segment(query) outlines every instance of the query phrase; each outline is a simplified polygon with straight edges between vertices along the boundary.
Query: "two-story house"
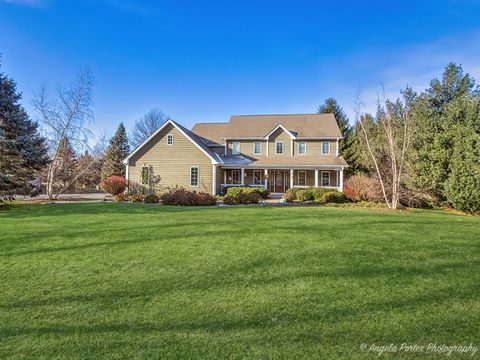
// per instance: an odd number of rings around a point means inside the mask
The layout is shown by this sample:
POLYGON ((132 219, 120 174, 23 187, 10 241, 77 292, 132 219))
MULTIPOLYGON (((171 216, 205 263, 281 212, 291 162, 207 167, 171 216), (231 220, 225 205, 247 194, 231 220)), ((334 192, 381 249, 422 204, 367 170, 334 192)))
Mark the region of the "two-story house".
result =
POLYGON ((148 170, 161 177, 161 184, 172 186, 176 185, 192 190, 206 191, 215 194, 220 194, 227 186, 259 186, 266 187, 273 193, 283 193, 291 187, 329 187, 342 191, 343 187, 343 171, 348 165, 338 151, 338 144, 342 136, 333 114, 299 114, 297 115, 250 115, 232 116, 227 123, 197 123, 191 131, 171 120, 167 121, 151 136, 125 159, 127 179, 129 183, 146 181, 148 170))

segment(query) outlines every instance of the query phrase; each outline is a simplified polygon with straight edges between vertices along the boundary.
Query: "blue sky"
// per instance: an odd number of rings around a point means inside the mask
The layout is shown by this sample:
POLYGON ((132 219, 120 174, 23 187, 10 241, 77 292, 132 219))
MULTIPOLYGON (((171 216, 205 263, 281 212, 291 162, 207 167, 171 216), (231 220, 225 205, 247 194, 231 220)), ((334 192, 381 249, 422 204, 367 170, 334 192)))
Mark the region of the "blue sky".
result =
POLYGON ((174 119, 189 127, 196 122, 225 121, 233 114, 300 113, 314 112, 325 97, 336 97, 351 116, 357 89, 362 88, 361 96, 368 109, 373 109, 383 84, 388 96, 393 97, 408 84, 418 90, 423 90, 431 78, 439 76, 445 64, 450 61, 459 63, 478 79, 480 75, 480 2, 464 0, 456 1, 288 1, 168 1, 92 0, 63 1, 59 0, 0 0, 0 51, 3 55, 2 70, 15 79, 24 95, 24 105, 29 109, 33 91, 46 83, 51 89, 55 84, 69 82, 80 67, 88 67, 94 72, 97 82, 95 89, 95 133, 111 134, 121 120, 128 127, 152 107, 160 108, 174 119))

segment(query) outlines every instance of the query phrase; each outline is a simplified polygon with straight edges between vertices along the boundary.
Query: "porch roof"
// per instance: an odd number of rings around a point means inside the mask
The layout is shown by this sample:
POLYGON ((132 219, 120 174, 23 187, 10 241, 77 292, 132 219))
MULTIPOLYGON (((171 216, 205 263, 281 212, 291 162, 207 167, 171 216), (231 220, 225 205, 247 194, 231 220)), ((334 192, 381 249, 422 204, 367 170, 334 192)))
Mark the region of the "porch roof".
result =
POLYGON ((306 157, 300 156, 293 157, 285 156, 258 156, 255 158, 246 157, 239 155, 219 155, 222 159, 224 166, 235 166, 256 167, 297 167, 306 166, 310 167, 315 166, 321 167, 322 166, 342 166, 347 167, 348 165, 342 156, 304 156, 306 157))

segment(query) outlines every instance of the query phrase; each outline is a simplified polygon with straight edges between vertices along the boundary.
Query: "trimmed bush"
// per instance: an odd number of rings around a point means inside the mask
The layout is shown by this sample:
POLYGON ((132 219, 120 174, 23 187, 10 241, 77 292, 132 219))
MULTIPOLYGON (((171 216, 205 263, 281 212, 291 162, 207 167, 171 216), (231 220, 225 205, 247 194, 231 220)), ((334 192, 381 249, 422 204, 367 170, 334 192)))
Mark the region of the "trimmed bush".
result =
POLYGON ((336 191, 330 191, 325 193, 324 193, 322 197, 323 202, 328 203, 343 203, 347 202, 348 199, 347 198, 343 193, 336 191))
POLYGON ((228 205, 247 204, 258 204, 260 199, 260 195, 258 193, 254 192, 249 193, 247 192, 242 192, 235 196, 228 195, 224 197, 224 203, 228 205))
POLYGON ((124 202, 129 200, 129 199, 128 195, 122 192, 123 193, 120 193, 114 196, 114 200, 118 202, 124 202))
POLYGON ((205 192, 201 192, 189 191, 185 189, 179 189, 162 195, 161 198, 164 204, 170 205, 191 206, 210 206, 216 204, 216 199, 211 195, 205 192))
POLYGON ((255 193, 259 195, 260 197, 265 199, 268 198, 269 194, 269 190, 263 187, 227 187, 226 191, 226 195, 231 196, 237 196, 243 193, 255 193))
POLYGON ((295 199, 296 201, 296 195, 292 192, 287 191, 285 195, 285 197, 284 197, 286 202, 290 203, 294 202, 295 199))
POLYGON ((315 194, 312 188, 305 188, 307 189, 303 189, 296 192, 296 196, 297 200, 304 202, 305 201, 311 201, 315 200, 315 194))
POLYGON ((344 188, 345 194, 349 200, 354 201, 368 201, 379 202, 383 201, 383 197, 378 179, 366 175, 362 175, 358 174, 352 176, 346 180, 344 188))
POLYGON ((144 202, 144 196, 139 194, 135 194, 137 195, 132 195, 130 198, 132 202, 139 203, 144 202))
POLYGON ((159 203, 160 199, 157 195, 153 194, 149 194, 151 195, 147 195, 144 199, 144 203, 148 204, 152 204, 159 203))
POLYGON ((127 186, 127 182, 125 178, 121 176, 111 176, 105 179, 104 179, 100 185, 101 189, 110 194, 114 196, 123 192, 127 186))

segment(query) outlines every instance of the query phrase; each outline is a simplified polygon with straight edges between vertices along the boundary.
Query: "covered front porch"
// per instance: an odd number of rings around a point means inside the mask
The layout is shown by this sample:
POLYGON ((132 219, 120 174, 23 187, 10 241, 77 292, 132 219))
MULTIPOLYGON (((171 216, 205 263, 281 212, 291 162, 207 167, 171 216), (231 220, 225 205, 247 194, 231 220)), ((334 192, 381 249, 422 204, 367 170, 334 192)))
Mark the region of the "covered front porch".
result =
POLYGON ((225 188, 233 186, 242 186, 263 187, 268 189, 272 193, 285 193, 290 187, 320 187, 331 188, 339 191, 343 191, 343 168, 337 169, 319 167, 312 169, 263 169, 233 168, 223 169, 223 182, 221 185, 221 192, 223 193, 225 188))

